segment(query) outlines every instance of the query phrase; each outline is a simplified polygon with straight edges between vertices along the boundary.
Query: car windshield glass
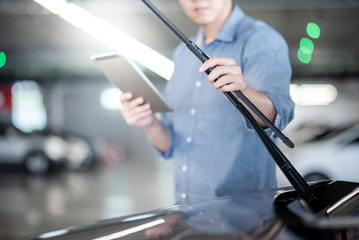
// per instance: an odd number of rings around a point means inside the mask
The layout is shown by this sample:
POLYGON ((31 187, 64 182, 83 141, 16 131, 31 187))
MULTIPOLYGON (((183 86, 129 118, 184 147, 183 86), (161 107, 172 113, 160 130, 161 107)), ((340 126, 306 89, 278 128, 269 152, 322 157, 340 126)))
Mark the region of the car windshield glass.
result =
POLYGON ((339 127, 341 128, 336 128, 330 129, 320 133, 305 141, 304 143, 309 143, 321 141, 328 140, 333 138, 339 135, 348 129, 350 127, 339 127))

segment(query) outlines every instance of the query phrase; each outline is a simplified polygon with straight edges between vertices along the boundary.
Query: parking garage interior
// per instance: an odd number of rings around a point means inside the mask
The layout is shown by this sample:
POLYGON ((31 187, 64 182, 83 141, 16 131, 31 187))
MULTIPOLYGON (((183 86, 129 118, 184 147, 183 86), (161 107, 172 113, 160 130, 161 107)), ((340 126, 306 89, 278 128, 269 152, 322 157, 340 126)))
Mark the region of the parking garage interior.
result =
MULTIPOLYGON (((114 46, 94 33, 83 29, 69 20, 53 12, 34 0, 0 0, 0 132, 0 239, 14 239, 51 230, 91 223, 100 220, 163 208, 174 204, 173 168, 172 161, 165 161, 157 156, 142 129, 128 126, 121 115, 118 89, 106 79, 91 59, 92 55, 115 52, 130 44, 119 42, 114 46), (55 163, 47 168, 25 163, 25 159, 41 159, 41 155, 29 148, 37 142, 45 143, 44 152, 49 152, 55 163)), ((288 44, 293 73, 291 83, 291 95, 296 104, 295 118, 283 132, 297 144, 295 149, 285 148, 279 141, 278 145, 308 179, 333 179, 358 181, 359 125, 359 0, 331 0, 306 1, 268 0, 242 0, 237 2, 247 15, 265 21, 282 34, 288 44), (310 159, 322 150, 323 155, 338 146, 337 158, 310 159), (309 59, 300 55, 301 44, 310 41, 312 47, 309 59), (313 162, 313 169, 301 167, 304 158, 313 162), (300 155, 309 144, 317 144, 308 155, 300 155), (308 25, 320 30, 320 36, 308 32, 308 25)), ((72 4, 154 50, 169 59, 180 40, 163 25, 140 1, 128 0, 67 0, 72 4)), ((153 0, 155 4, 189 37, 197 33, 198 27, 187 19, 177 1, 153 0)), ((159 90, 163 91, 168 79, 163 75, 141 65, 143 71, 159 90)), ((278 170, 278 184, 283 185, 289 184, 278 170)))

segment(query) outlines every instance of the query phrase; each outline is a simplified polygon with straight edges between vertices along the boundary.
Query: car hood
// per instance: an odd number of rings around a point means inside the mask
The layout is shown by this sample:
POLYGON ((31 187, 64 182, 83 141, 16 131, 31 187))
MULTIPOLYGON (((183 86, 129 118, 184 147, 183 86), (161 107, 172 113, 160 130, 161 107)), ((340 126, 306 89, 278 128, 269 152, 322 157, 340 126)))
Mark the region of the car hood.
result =
POLYGON ((261 192, 247 192, 240 195, 224 197, 174 206, 138 214, 105 220, 83 226, 71 227, 48 232, 37 235, 25 237, 20 239, 27 240, 38 240, 42 239, 61 240, 74 239, 78 240, 87 239, 101 240, 120 239, 134 240, 137 239, 151 239, 160 237, 161 240, 169 239, 173 240, 178 239, 191 239, 195 240, 212 239, 263 239, 259 236, 273 236, 273 239, 301 239, 289 228, 285 228, 286 224, 277 216, 274 205, 274 199, 278 196, 291 190, 274 189, 276 190, 261 192))

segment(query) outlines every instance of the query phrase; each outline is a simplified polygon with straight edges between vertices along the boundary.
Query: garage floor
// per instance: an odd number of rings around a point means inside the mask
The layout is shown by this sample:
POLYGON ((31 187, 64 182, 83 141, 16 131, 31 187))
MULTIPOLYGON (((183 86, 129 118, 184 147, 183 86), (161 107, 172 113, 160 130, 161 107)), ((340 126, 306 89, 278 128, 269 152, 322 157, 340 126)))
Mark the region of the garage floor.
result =
POLYGON ((173 205, 173 197, 172 167, 170 162, 163 162, 159 160, 148 160, 144 161, 133 159, 126 159, 113 166, 101 165, 94 168, 77 171, 64 171, 53 173, 47 176, 32 176, 17 168, 0 167, 0 239, 4 240, 17 238, 30 235, 75 225, 82 225, 104 219, 142 212, 173 205))

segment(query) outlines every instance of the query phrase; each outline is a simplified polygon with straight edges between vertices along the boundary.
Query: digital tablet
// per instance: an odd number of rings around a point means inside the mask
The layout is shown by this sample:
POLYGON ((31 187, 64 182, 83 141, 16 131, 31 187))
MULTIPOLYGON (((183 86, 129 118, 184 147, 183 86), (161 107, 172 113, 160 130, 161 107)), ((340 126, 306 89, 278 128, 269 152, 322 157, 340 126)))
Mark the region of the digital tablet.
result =
POLYGON ((171 110, 158 90, 136 64, 131 60, 124 56, 117 53, 113 53, 111 54, 95 55, 91 56, 91 58, 106 77, 109 81, 119 88, 123 92, 131 92, 135 98, 142 96, 147 104, 149 102, 154 112, 167 112, 171 110))

